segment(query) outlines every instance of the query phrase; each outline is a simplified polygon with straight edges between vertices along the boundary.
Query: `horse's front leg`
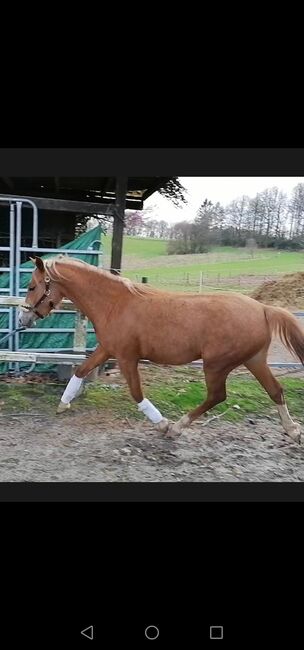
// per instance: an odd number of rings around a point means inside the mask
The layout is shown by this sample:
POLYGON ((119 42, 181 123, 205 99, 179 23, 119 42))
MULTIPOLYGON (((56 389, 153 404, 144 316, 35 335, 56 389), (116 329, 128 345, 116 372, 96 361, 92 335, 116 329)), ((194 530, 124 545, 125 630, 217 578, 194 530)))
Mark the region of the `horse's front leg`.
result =
POLYGON ((106 361, 109 357, 108 353, 99 345, 94 352, 79 366, 70 380, 62 396, 56 412, 60 413, 71 407, 70 403, 78 394, 81 388, 84 378, 95 368, 106 361))
POLYGON ((140 377, 138 369, 138 360, 128 360, 118 359, 120 368, 128 384, 130 392, 133 398, 137 403, 139 411, 143 412, 146 417, 153 423, 158 430, 165 433, 169 427, 169 423, 167 419, 163 417, 159 410, 146 398, 145 399, 142 390, 140 377))

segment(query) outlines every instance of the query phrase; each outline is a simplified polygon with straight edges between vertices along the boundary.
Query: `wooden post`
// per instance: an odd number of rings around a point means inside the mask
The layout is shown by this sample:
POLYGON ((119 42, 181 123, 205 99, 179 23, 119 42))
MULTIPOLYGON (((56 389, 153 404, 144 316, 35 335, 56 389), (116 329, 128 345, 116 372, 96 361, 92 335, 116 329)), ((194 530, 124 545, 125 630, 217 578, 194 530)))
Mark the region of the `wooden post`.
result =
POLYGON ((116 196, 115 213, 113 226, 112 243, 111 266, 111 272, 114 274, 119 274, 121 269, 122 249, 123 241, 124 219, 125 206, 127 189, 127 177, 117 177, 116 186, 116 196))
POLYGON ((73 352, 85 352, 86 350, 87 325, 88 320, 86 316, 78 311, 77 311, 75 319, 75 329, 73 347, 73 352))
POLYGON ((200 271, 199 287, 199 293, 203 292, 202 291, 203 279, 203 271, 200 271))
MULTIPOLYGON (((75 317, 75 329, 73 341, 73 353, 86 353, 87 324, 88 320, 86 316, 77 310, 75 317)), ((57 365, 57 375, 60 380, 67 380, 71 378, 75 371, 75 366, 70 364, 63 364, 65 363, 57 365)))

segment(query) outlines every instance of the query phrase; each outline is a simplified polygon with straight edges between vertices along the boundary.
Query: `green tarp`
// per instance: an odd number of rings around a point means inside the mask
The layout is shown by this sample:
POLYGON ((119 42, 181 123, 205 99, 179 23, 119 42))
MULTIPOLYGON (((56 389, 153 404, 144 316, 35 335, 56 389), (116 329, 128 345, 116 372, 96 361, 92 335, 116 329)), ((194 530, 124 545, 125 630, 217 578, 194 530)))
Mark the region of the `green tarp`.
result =
MULTIPOLYGON (((48 348, 52 351, 66 349, 72 350, 74 333, 72 332, 45 332, 35 332, 35 327, 25 333, 19 333, 19 348, 24 349, 44 349, 48 348)), ((92 255, 79 254, 74 256, 98 267, 98 256, 100 259, 100 265, 102 256, 94 254, 93 250, 100 250, 102 245, 102 236, 103 232, 102 228, 99 224, 97 227, 89 230, 73 241, 59 248, 58 253, 67 249, 78 250, 88 250, 92 249, 92 255)), ((75 328, 75 314, 67 313, 54 313, 45 319, 38 322, 36 326, 43 329, 54 328, 75 328)), ((1 288, 9 288, 9 273, 1 273, 0 269, 0 294, 7 296, 7 293, 1 292, 1 288)), ((26 288, 31 277, 29 273, 20 273, 20 288, 26 288)), ((9 328, 9 318, 8 313, 0 313, 0 328, 9 328)), ((97 345, 95 334, 93 333, 87 333, 87 348, 93 348, 97 345)), ((35 370, 41 372, 55 369, 55 365, 47 365, 37 364, 35 370)), ((21 264, 21 268, 34 268, 31 260, 21 264)), ((8 364, 0 362, 0 372, 7 372, 8 364)), ((55 256, 54 252, 40 256, 44 259, 55 256)), ((28 368, 28 364, 24 364, 20 363, 20 370, 28 368)), ((0 339, 6 334, 0 331, 0 339)), ((88 328, 92 327, 92 323, 88 323, 88 328)), ((8 341, 4 345, 8 350, 8 341)))

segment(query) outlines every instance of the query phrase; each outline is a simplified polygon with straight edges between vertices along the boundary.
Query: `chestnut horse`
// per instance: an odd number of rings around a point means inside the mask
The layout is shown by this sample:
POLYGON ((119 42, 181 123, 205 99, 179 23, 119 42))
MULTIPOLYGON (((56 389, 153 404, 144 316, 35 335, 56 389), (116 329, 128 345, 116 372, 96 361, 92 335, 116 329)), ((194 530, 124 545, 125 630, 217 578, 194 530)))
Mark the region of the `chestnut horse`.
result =
POLYGON ((39 256, 32 260, 35 264, 24 305, 19 312, 20 326, 31 326, 37 318, 44 318, 65 298, 70 299, 93 324, 99 344, 95 350, 77 369, 63 393, 57 412, 61 412, 70 407, 70 402, 79 392, 83 379, 96 367, 112 357, 116 358, 138 408, 152 421, 159 430, 170 435, 178 434, 194 420, 213 407, 226 399, 226 380, 230 372, 242 364, 255 376, 277 406, 284 430, 294 440, 301 441, 300 426, 291 419, 284 399, 282 387, 267 366, 267 353, 273 333, 278 333, 285 346, 304 363, 304 335, 295 317, 283 309, 265 305, 244 295, 229 293, 197 295, 168 292, 137 284, 79 260, 61 255, 45 262, 39 256), (142 358, 158 364, 179 365, 202 359, 207 389, 207 399, 169 428, 169 422, 143 394, 137 365, 142 358))

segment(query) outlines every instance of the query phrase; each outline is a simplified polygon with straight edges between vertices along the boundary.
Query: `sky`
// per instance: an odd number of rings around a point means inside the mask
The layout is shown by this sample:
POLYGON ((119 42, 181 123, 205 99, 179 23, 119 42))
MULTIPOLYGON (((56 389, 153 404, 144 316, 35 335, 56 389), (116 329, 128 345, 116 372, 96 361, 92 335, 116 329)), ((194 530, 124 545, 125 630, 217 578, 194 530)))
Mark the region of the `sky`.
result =
POLYGON ((151 215, 152 218, 160 220, 162 219, 170 223, 175 223, 179 221, 193 219, 199 207, 206 198, 214 203, 219 201, 224 207, 233 200, 243 195, 254 197, 256 193, 275 186, 289 195, 294 187, 299 183, 304 183, 304 177, 179 177, 181 183, 188 191, 188 205, 181 208, 177 208, 167 199, 156 193, 154 194, 145 201, 144 208, 155 205, 155 209, 151 215))

